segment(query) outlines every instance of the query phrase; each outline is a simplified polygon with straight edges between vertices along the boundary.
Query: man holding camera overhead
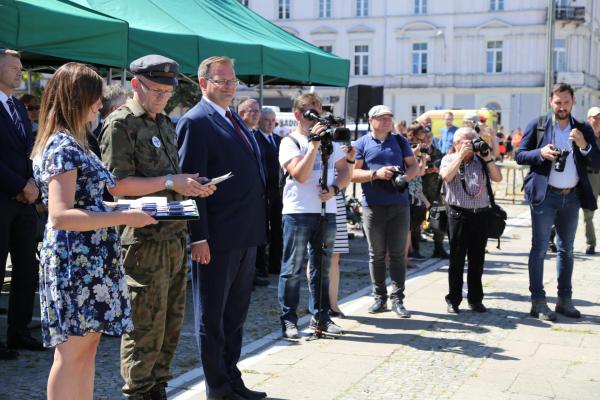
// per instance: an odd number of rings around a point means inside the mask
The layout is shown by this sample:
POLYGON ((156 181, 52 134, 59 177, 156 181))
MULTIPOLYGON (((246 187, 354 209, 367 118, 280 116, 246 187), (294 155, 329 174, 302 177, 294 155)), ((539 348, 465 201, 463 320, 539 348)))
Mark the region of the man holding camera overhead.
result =
POLYGON ((486 182, 487 178, 495 182, 501 181, 502 175, 494 162, 491 148, 476 134, 475 130, 469 127, 461 127, 455 133, 453 139, 453 147, 442 160, 440 167, 440 175, 444 183, 448 218, 448 234, 450 249, 448 283, 449 281, 449 293, 445 296, 448 313, 456 314, 460 313, 459 306, 462 301, 462 293, 465 258, 468 257, 468 271, 467 276, 469 309, 476 312, 487 312, 482 302, 483 297, 482 278, 487 240, 486 228, 491 204, 486 182))
POLYGON ((532 224, 532 247, 530 252, 528 265, 531 297, 532 301, 531 316, 550 321, 556 320, 556 313, 550 310, 547 304, 543 283, 543 264, 548 245, 552 225, 556 225, 558 254, 557 259, 558 289, 558 298, 555 311, 571 318, 579 318, 582 314, 573 306, 572 299, 573 245, 577 227, 580 208, 595 210, 597 205, 587 174, 587 169, 600 170, 600 152, 594 139, 594 133, 590 127, 575 120, 570 114, 575 100, 572 87, 565 83, 557 83, 552 89, 549 104, 552 110, 551 117, 542 117, 533 119, 527 127, 516 156, 517 164, 530 165, 530 171, 524 181, 525 198, 530 204, 532 224))
POLYGON ((403 303, 405 286, 406 266, 405 248, 409 230, 410 211, 407 186, 409 181, 416 176, 418 169, 417 161, 406 138, 391 133, 393 126, 393 114, 387 106, 378 105, 371 108, 368 114, 371 131, 356 141, 356 160, 352 174, 352 182, 361 183, 362 189, 363 221, 369 249, 369 266, 373 288, 374 303, 368 309, 369 313, 378 313, 387 311, 386 264, 386 255, 389 255, 389 269, 392 282, 392 290, 389 297, 392 301, 392 310, 400 317, 406 318, 410 316, 403 303))
POLYGON ((305 93, 295 99, 293 105, 294 116, 298 122, 298 127, 281 141, 279 153, 279 163, 287 175, 283 192, 282 224, 283 228, 283 255, 279 280, 278 295, 281 312, 280 318, 283 336, 290 339, 298 338, 297 317, 300 285, 306 266, 305 253, 308 247, 310 284, 309 309, 313 316, 310 324, 312 329, 338 335, 343 330, 329 318, 328 275, 336 228, 336 204, 335 195, 349 183, 349 169, 343 152, 338 143, 331 143, 331 152, 326 167, 323 166, 322 157, 323 146, 332 140, 325 124, 309 119, 306 112, 318 117, 322 112, 322 100, 314 93, 305 93), (320 227, 320 218, 323 202, 326 203, 326 222, 321 236, 319 231, 320 227), (327 189, 322 189, 321 182, 323 168, 327 168, 327 189), (326 246, 321 253, 322 240, 326 246))

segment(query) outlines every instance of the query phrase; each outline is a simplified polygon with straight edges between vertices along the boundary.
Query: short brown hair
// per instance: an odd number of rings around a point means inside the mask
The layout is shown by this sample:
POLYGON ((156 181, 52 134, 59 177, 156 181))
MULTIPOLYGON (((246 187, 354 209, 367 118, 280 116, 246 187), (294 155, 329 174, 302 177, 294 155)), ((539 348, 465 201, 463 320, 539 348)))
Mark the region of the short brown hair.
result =
POLYGON ((103 89, 103 79, 90 67, 80 63, 70 62, 58 68, 50 80, 42 96, 39 125, 38 131, 31 157, 33 158, 38 154, 42 154, 50 137, 60 130, 64 130, 68 134, 75 138, 82 146, 87 147, 86 134, 87 130, 86 123, 91 106, 101 98, 103 89))
POLYGON ((259 102, 255 99, 251 98, 247 98, 245 99, 239 103, 237 109, 238 113, 242 111, 246 111, 250 105, 250 104, 255 103, 260 106, 259 102))
POLYGON ((234 59, 224 56, 212 56, 202 61, 198 69, 198 77, 211 78, 211 66, 214 64, 225 64, 234 67, 234 59))
POLYGON ((409 140, 414 137, 416 138, 421 132, 425 134, 425 130, 423 125, 417 121, 413 121, 407 129, 406 135, 409 140))
POLYGON ((293 106, 293 111, 305 111, 317 107, 322 107, 322 100, 320 96, 314 93, 305 93, 298 96, 294 99, 293 106))
POLYGON ((1 49, 0 52, 0 59, 6 56, 8 56, 17 58, 21 59, 21 55, 18 51, 10 49, 1 49))
POLYGON ((553 95, 564 92, 569 92, 572 98, 573 96, 574 98, 574 91, 571 85, 567 83, 563 82, 558 82, 560 83, 555 84, 552 88, 550 97, 553 97, 553 95))

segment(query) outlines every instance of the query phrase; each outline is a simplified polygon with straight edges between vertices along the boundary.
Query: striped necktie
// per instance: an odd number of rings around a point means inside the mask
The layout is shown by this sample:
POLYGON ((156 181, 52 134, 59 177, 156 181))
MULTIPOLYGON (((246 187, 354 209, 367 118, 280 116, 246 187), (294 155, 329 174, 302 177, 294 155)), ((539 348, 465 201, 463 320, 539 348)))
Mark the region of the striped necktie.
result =
POLYGON ((8 97, 7 102, 10 111, 11 117, 12 118, 14 123, 17 130, 24 139, 26 136, 25 129, 17 111, 13 100, 12 97, 8 97))

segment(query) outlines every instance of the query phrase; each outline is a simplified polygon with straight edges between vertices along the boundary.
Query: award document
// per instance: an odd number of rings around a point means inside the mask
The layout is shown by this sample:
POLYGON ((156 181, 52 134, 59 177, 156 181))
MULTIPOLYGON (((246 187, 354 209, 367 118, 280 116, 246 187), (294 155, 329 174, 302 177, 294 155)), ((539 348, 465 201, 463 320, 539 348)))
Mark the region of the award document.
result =
POLYGON ((147 212, 157 220, 162 221, 189 220, 199 219, 198 209, 194 200, 190 199, 182 201, 174 201, 168 202, 166 197, 143 197, 136 199, 119 199, 114 209, 116 211, 134 209, 141 210, 147 212))

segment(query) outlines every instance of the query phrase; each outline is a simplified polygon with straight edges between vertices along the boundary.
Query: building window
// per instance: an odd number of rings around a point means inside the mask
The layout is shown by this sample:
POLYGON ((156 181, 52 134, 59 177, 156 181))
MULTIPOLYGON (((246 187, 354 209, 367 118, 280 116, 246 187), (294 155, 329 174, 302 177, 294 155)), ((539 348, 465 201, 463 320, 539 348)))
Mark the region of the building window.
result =
POLYGON ((279 19, 290 19, 290 1, 292 0, 279 0, 279 4, 278 13, 279 19))
POLYGON ((319 18, 331 18, 332 12, 332 0, 319 0, 319 18))
POLYGON ((317 46, 322 50, 326 52, 331 53, 332 53, 332 45, 319 45, 321 46, 317 46))
POLYGON ((563 72, 567 71, 566 48, 566 41, 563 39, 555 39, 554 44, 554 52, 553 56, 554 70, 556 72, 563 72))
POLYGON ((499 11, 504 10, 504 0, 490 0, 490 10, 493 11, 499 11))
POLYGON ((487 73, 502 73, 502 51, 503 41, 488 41, 487 44, 487 73))
POLYGON ((414 0, 414 14, 416 15, 420 15, 427 14, 427 0, 414 0))
POLYGON ((427 72, 428 55, 427 52, 427 43, 414 43, 412 49, 412 74, 426 74, 427 72))
POLYGON ((356 16, 359 17, 365 17, 369 15, 368 8, 369 10, 369 1, 367 0, 356 0, 356 16))
POLYGON ((425 105, 412 105, 411 108, 411 121, 413 121, 417 119, 420 116, 425 113, 426 109, 425 105))
POLYGON ((361 76, 368 75, 369 71, 368 72, 369 56, 369 45, 354 45, 354 76, 361 76))

